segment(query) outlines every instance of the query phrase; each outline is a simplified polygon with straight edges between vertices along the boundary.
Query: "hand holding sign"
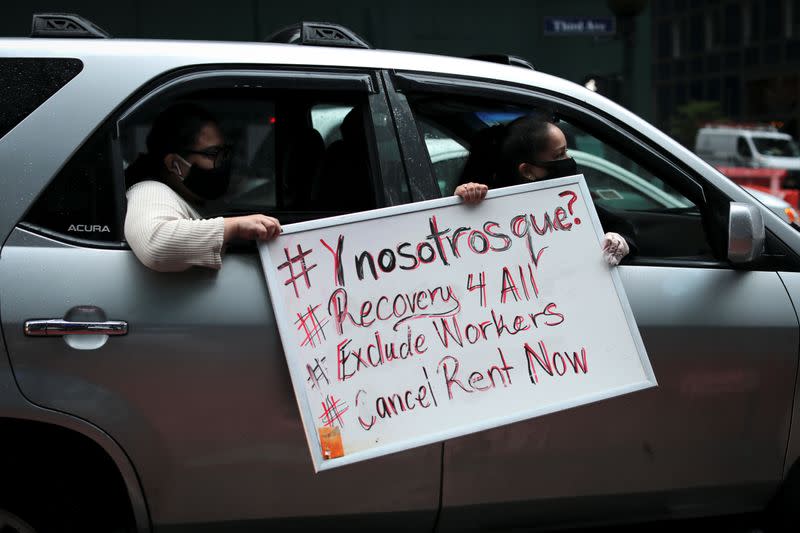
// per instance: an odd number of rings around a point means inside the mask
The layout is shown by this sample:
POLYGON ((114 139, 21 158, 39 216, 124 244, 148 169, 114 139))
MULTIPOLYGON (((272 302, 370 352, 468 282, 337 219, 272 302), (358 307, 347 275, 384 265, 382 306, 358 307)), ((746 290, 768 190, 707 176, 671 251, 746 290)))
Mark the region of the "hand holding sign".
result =
MULTIPOLYGON (((606 264, 599 244, 603 235, 582 176, 491 191, 480 205, 466 208, 459 199, 449 198, 287 226, 281 238, 260 247, 281 336, 316 470, 331 468, 656 385, 617 273, 606 264)), ((624 248, 624 241, 611 236, 605 252, 616 258, 624 248)))
MULTIPOLYGON (((609 265, 614 266, 618 265, 622 259, 630 253, 630 247, 623 237, 617 233, 613 232, 609 232, 605 234, 602 244, 603 255, 609 265)), ((457 186, 454 195, 462 198, 465 203, 472 204, 480 203, 485 197, 488 190, 488 186, 478 183, 472 182, 457 186)), ((568 199, 567 208, 570 215, 574 215, 573 206, 579 197, 574 191, 568 190, 563 192, 559 193, 560 197, 568 199)), ((574 224, 581 224, 580 218, 574 218, 574 224)))

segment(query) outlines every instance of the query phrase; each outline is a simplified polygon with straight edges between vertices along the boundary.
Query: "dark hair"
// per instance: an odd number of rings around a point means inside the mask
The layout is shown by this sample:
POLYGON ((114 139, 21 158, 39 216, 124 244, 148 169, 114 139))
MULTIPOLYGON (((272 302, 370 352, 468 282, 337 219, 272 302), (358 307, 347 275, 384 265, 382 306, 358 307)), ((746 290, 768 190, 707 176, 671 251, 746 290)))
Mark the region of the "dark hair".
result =
POLYGON ((549 127, 554 124, 550 115, 540 114, 534 114, 520 117, 508 124, 505 138, 500 146, 499 174, 498 178, 503 184, 508 185, 519 182, 519 164, 527 162, 537 161, 540 153, 547 149, 549 140, 549 127))
POLYGON ((459 184, 477 181, 485 184, 492 188, 503 185, 498 184, 498 167, 500 159, 500 149, 506 134, 506 125, 498 124, 478 131, 472 138, 470 144, 470 152, 459 179, 459 184))
POLYGON ((181 153, 192 148, 197 141, 198 136, 203 127, 210 123, 217 123, 213 115, 200 106, 189 103, 179 103, 171 106, 159 114, 154 121, 146 139, 147 154, 140 154, 136 160, 125 170, 126 189, 141 181, 152 179, 160 179, 163 172, 163 160, 166 155, 172 153, 181 153))

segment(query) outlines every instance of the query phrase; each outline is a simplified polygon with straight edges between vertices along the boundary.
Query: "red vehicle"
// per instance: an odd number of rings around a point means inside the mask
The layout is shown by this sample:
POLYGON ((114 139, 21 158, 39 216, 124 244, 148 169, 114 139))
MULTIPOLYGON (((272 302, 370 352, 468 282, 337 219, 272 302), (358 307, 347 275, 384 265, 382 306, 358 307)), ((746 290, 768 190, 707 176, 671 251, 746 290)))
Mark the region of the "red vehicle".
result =
POLYGON ((781 198, 796 208, 799 207, 798 203, 800 200, 800 190, 794 189, 783 189, 783 183, 788 174, 787 169, 762 168, 740 167, 722 166, 717 164, 716 168, 722 173, 736 183, 745 187, 762 191, 781 198))

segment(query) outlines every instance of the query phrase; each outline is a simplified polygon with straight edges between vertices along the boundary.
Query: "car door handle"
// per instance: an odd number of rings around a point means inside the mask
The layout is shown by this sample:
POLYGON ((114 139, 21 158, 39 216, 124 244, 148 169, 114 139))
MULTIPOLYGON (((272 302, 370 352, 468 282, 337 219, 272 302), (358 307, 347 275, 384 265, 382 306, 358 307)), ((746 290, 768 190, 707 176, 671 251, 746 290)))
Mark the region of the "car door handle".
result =
POLYGON ((128 331, 128 324, 124 321, 71 321, 60 319, 51 319, 47 320, 29 320, 24 323, 24 334, 27 336, 53 336, 76 335, 111 335, 115 336, 126 335, 128 331))

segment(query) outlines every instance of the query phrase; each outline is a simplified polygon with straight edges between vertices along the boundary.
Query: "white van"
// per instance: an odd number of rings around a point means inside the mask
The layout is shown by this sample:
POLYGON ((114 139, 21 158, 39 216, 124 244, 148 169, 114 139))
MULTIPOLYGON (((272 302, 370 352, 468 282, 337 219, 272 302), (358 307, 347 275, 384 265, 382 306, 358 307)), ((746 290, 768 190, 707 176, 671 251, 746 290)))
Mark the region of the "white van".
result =
POLYGON ((713 164, 734 166, 768 168, 778 168, 791 170, 800 170, 800 150, 792 137, 788 134, 778 132, 773 126, 749 125, 719 125, 721 126, 708 125, 698 130, 695 142, 695 153, 713 164))

